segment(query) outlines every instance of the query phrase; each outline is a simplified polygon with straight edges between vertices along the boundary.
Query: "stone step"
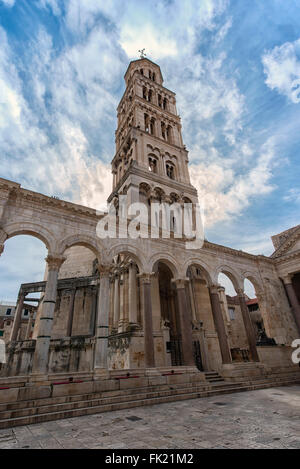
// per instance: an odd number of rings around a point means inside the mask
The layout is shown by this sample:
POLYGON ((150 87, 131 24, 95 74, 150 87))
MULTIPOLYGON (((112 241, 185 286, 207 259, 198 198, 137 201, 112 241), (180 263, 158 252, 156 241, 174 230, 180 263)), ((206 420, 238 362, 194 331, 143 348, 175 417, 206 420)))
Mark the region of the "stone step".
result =
MULTIPOLYGON (((6 403, 0 404, 0 412, 10 410, 14 410, 53 404, 70 403, 74 403, 78 401, 93 399, 100 399, 106 396, 111 397, 115 397, 127 395, 136 395, 142 392, 150 392, 165 391, 189 388, 192 386, 204 386, 209 387, 209 383, 202 381, 192 383, 188 382, 186 383, 172 384, 154 385, 150 386, 131 388, 120 390, 111 390, 85 394, 64 395, 60 396, 18 401, 19 402, 6 403)), ((234 383, 234 385, 238 385, 238 383, 234 383)))
MULTIPOLYGON (((8 418, 12 418, 49 412, 59 410, 68 410, 72 408, 77 408, 84 405, 86 407, 108 403, 120 402, 126 400, 130 401, 141 397, 145 398, 194 392, 210 390, 211 386, 204 382, 200 383, 189 383, 189 386, 170 386, 169 389, 158 389, 158 385, 155 389, 143 388, 139 388, 132 392, 119 391, 118 393, 109 391, 101 394, 77 395, 75 399, 70 400, 70 395, 63 398, 55 398, 36 401, 28 401, 12 404, 7 404, 6 408, 2 408, 0 412, 0 419, 8 418)), ((239 387, 240 383, 230 383, 230 388, 239 387)), ((221 383, 223 386, 228 387, 228 384, 221 383)))
POLYGON ((247 386, 240 386, 238 387, 229 387, 223 390, 210 390, 194 392, 169 394, 165 396, 153 397, 126 401, 100 405, 96 406, 82 407, 75 409, 42 413, 33 415, 8 418, 0 420, 0 429, 23 425, 45 422, 46 421, 62 419, 94 414, 109 411, 118 410, 148 405, 153 405, 161 403, 205 397, 219 394, 245 391, 250 388, 247 386))
POLYGON ((88 400, 88 406, 86 400, 71 402, 59 405, 41 406, 38 408, 30 408, 22 410, 31 410, 35 412, 29 415, 19 415, 18 412, 13 416, 8 417, 4 412, 0 421, 0 429, 16 426, 43 422, 53 420, 93 414, 107 411, 124 409, 147 405, 152 405, 160 403, 219 395, 225 394, 285 385, 295 384, 295 380, 282 380, 280 384, 266 379, 264 383, 256 381, 255 384, 250 382, 246 383, 216 383, 209 389, 202 385, 193 386, 189 389, 185 389, 184 387, 157 392, 147 392, 136 394, 132 393, 128 393, 121 396, 109 397, 101 399, 92 399, 88 400))
POLYGON ((81 399, 74 402, 54 403, 44 405, 44 404, 37 407, 29 407, 21 409, 1 411, 0 414, 0 420, 3 419, 27 416, 52 412, 74 409, 85 407, 85 408, 90 407, 116 403, 126 401, 131 401, 139 399, 144 399, 160 397, 171 395, 184 394, 194 392, 199 392, 209 390, 208 385, 195 385, 188 388, 176 389, 149 391, 148 390, 144 391, 140 390, 140 392, 134 394, 124 393, 123 395, 113 396, 103 396, 100 398, 95 398, 92 394, 90 399, 81 399))

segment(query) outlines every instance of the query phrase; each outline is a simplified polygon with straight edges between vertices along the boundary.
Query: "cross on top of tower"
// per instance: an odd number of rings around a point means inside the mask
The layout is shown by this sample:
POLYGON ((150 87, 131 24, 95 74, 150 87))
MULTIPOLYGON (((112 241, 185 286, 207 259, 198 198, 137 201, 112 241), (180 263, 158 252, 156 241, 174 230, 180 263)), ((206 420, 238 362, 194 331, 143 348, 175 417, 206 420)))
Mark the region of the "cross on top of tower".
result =
POLYGON ((140 52, 140 58, 142 59, 146 57, 146 53, 144 52, 145 50, 145 48, 142 49, 137 51, 140 52))

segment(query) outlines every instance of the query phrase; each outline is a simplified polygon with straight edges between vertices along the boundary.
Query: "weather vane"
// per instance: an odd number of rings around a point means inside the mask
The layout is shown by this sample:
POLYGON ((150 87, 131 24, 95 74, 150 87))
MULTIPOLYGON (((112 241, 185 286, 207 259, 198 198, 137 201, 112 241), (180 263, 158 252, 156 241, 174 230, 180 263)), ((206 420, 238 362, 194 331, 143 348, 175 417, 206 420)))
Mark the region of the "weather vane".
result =
POLYGON ((137 52, 140 52, 140 58, 142 59, 146 57, 146 53, 144 52, 145 50, 145 48, 142 49, 137 52))

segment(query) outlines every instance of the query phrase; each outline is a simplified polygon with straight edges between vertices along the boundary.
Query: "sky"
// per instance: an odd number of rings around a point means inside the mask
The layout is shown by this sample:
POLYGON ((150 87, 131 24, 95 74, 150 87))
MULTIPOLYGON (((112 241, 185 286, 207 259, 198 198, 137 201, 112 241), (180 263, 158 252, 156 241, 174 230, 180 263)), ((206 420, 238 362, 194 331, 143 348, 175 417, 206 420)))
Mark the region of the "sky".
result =
MULTIPOLYGON (((161 65, 165 86, 176 92, 178 110, 182 119, 184 143, 189 151, 191 179, 198 191, 200 202, 205 208, 206 239, 256 254, 270 255, 273 249, 270 237, 299 223, 300 189, 299 185, 300 95, 300 1, 294 0, 125 0, 0 0, 0 177, 16 181, 26 188, 96 208, 102 207, 111 189, 110 162, 114 154, 114 132, 116 128, 116 108, 125 88, 123 77, 130 60, 138 58, 138 50, 145 47, 147 57, 161 65)), ((43 277, 45 248, 39 240, 21 236, 7 241, 0 263, 0 300, 15 298, 21 282, 38 280, 43 277)))

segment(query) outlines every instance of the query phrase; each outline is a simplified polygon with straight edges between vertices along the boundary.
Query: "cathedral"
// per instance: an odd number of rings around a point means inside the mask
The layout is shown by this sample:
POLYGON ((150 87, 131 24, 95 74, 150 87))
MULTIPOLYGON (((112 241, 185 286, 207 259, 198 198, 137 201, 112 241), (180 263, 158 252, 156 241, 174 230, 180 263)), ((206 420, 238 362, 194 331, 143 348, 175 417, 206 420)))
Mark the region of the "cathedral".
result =
POLYGON ((0 365, 0 403, 100 392, 120 392, 128 387, 156 389, 157 394, 172 384, 208 393, 220 386, 223 390, 238 383, 246 389, 300 381, 299 366, 292 361, 293 341, 300 337, 300 225, 272 237, 275 252, 269 257, 252 254, 215 244, 203 239, 198 247, 189 242, 188 236, 182 232, 183 207, 192 207, 187 216, 194 230, 197 223, 198 194, 190 181, 187 150, 182 140, 181 121, 177 112, 175 93, 164 87, 161 68, 144 56, 130 63, 124 77, 126 88, 117 109, 116 151, 112 161, 113 186, 108 201, 111 210, 107 213, 24 189, 16 182, 0 179, 0 257, 7 239, 20 234, 31 235, 41 240, 48 250, 44 280, 21 285, 14 319, 6 349, 7 363, 0 365), (40 293, 35 319, 23 337, 20 333, 22 311, 32 294, 40 293), (225 274, 233 284, 236 294, 230 298, 218 281, 219 273, 225 274), (256 299, 249 300, 244 291, 245 278, 255 287, 256 299), (135 217, 135 210, 141 203, 147 210, 147 217, 135 217), (113 224, 113 229, 106 232, 107 236, 98 234, 107 220, 113 224), (172 207, 169 212, 161 208, 172 207))

